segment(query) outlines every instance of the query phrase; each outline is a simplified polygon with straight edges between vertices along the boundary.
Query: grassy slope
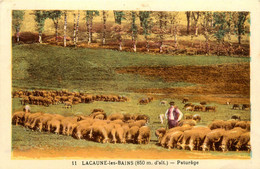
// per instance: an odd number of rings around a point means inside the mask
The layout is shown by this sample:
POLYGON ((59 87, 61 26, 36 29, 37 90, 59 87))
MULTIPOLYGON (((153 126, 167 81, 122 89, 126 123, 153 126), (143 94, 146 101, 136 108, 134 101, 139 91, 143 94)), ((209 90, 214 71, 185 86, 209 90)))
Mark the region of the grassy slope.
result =
MULTIPOLYGON (((95 108, 101 108, 105 110, 107 114, 119 112, 148 114, 151 118, 150 125, 152 132, 152 140, 156 140, 154 133, 155 129, 165 126, 159 123, 158 115, 165 112, 167 107, 159 105, 160 100, 154 101, 145 106, 137 104, 138 99, 143 96, 139 94, 129 92, 128 88, 171 87, 178 85, 184 86, 193 84, 178 83, 178 84, 164 82, 160 79, 149 80, 144 77, 137 75, 121 75, 115 73, 114 68, 130 66, 162 66, 185 65, 205 65, 229 63, 249 62, 248 58, 217 57, 215 56, 181 56, 159 55, 152 55, 136 53, 120 52, 109 50, 79 49, 57 47, 33 44, 34 45, 22 45, 13 47, 13 87, 18 88, 26 87, 27 88, 49 88, 56 89, 63 88, 93 91, 94 93, 103 92, 113 92, 115 93, 122 92, 130 98, 130 102, 123 103, 101 102, 95 102, 92 104, 80 104, 76 105, 71 109, 65 109, 60 105, 52 105, 49 107, 31 105, 33 111, 41 111, 47 113, 57 113, 65 116, 69 116, 77 113, 88 114, 95 108)), ((106 146, 96 143, 76 140, 70 137, 27 131, 20 127, 13 126, 12 136, 13 148, 26 149, 35 147, 40 148, 46 146, 54 147, 71 146, 77 146, 81 147, 88 146, 106 146)), ((211 103, 217 106, 217 112, 194 112, 202 115, 202 120, 198 125, 206 125, 211 121, 215 119, 229 119, 232 114, 240 114, 243 120, 251 119, 249 111, 231 110, 230 106, 211 103)), ((140 149, 141 145, 136 145, 128 144, 127 146, 121 145, 109 145, 108 148, 116 147, 114 148, 140 149)), ((13 111, 22 109, 18 99, 13 99, 13 111)), ((152 144, 143 148, 155 148, 159 150, 168 151, 152 144)), ((181 100, 174 99, 175 103, 182 108, 181 100)), ((188 113, 195 114, 182 110, 184 114, 188 113)), ((171 101, 169 97, 164 100, 171 101)))
POLYGON ((163 66, 186 65, 205 65, 229 63, 249 62, 248 58, 219 57, 217 56, 177 56, 165 55, 145 54, 129 52, 121 52, 103 49, 99 50, 91 49, 82 49, 67 48, 45 45, 33 44, 31 45, 21 45, 13 47, 13 87, 38 88, 46 88, 53 89, 62 88, 92 91, 128 91, 132 88, 159 88, 194 85, 195 84, 179 83, 167 83, 161 79, 157 79, 149 80, 145 77, 138 75, 124 75, 118 74, 113 70, 118 67, 137 66, 163 66))

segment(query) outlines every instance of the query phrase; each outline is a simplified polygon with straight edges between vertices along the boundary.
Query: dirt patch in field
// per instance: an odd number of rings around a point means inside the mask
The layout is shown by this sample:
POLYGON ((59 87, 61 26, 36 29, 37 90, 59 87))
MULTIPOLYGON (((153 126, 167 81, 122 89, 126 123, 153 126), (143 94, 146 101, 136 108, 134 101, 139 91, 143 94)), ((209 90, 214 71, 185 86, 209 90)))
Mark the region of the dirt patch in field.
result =
POLYGON ((113 149, 113 151, 102 148, 94 147, 96 148, 87 148, 69 147, 65 147, 61 150, 53 149, 32 149, 24 151, 19 150, 15 149, 12 153, 12 159, 47 159, 60 158, 65 159, 63 158, 68 158, 101 159, 250 159, 250 156, 245 155, 227 155, 224 152, 223 155, 213 155, 209 152, 205 152, 193 151, 194 152, 187 151, 173 150, 169 151, 147 150, 133 150, 113 149))
POLYGON ((183 66, 161 67, 129 67, 121 68, 117 69, 117 73, 127 73, 138 74, 143 75, 151 79, 155 77, 161 78, 167 82, 184 82, 197 84, 196 86, 184 87, 167 88, 161 89, 132 89, 136 92, 143 93, 159 93, 164 94, 170 96, 177 96, 181 97, 186 96, 191 96, 195 99, 201 100, 206 98, 206 100, 211 101, 228 101, 240 103, 249 103, 250 93, 250 63, 241 63, 239 64, 227 64, 208 66, 183 66))

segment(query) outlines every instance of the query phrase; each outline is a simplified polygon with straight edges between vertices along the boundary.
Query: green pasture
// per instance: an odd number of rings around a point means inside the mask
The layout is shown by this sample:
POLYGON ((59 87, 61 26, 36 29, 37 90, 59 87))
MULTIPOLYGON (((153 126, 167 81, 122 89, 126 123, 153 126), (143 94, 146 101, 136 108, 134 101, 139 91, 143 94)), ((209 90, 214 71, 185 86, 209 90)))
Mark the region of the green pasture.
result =
MULTIPOLYGON (((165 112, 168 106, 160 105, 160 100, 155 100, 146 105, 141 105, 137 104, 139 99, 147 96, 144 94, 134 93, 132 89, 157 88, 170 88, 197 85, 183 82, 174 83, 166 82, 163 79, 132 74, 120 74, 116 73, 115 69, 133 66, 142 67, 146 66, 149 67, 161 66, 162 67, 178 65, 205 65, 228 64, 246 62, 250 62, 249 58, 240 58, 221 56, 178 56, 155 54, 148 54, 128 52, 120 52, 111 50, 101 49, 67 48, 42 44, 13 45, 12 56, 12 84, 13 90, 24 89, 30 90, 35 89, 50 89, 54 90, 67 89, 71 91, 79 91, 97 94, 113 94, 124 95, 131 99, 127 102, 106 102, 98 101, 88 104, 79 104, 75 105, 70 109, 65 109, 62 104, 58 105, 43 106, 31 105, 32 112, 40 111, 47 113, 60 114, 64 116, 72 116, 76 114, 89 115, 93 109, 98 108, 104 109, 107 114, 116 113, 145 114, 150 117, 149 125, 152 130, 151 144, 147 145, 121 144, 99 144, 94 142, 83 140, 76 140, 69 136, 58 135, 27 130, 21 126, 12 126, 12 148, 23 150, 34 148, 53 147, 62 148, 64 146, 87 147, 103 147, 109 149, 117 148, 128 149, 156 149, 159 151, 169 151, 156 145, 157 139, 154 134, 155 130, 166 125, 160 123, 158 115, 165 112)), ((184 114, 200 114, 203 120, 197 125, 207 125, 212 121, 216 119, 229 120, 232 114, 237 114, 241 116, 242 120, 250 120, 250 111, 246 110, 232 110, 230 105, 223 105, 213 102, 207 104, 216 106, 217 112, 188 112, 184 110, 181 100, 165 96, 164 100, 168 102, 174 100, 184 114)), ((12 98, 12 108, 13 112, 22 110, 23 106, 20 103, 19 98, 12 98)), ((249 153, 241 152, 229 152, 233 155, 244 155, 249 156, 249 153)), ((219 154, 214 152, 215 155, 219 154)))
POLYGON ((132 89, 159 88, 164 88, 197 85, 183 82, 169 83, 162 80, 164 79, 147 77, 135 74, 118 74, 114 69, 134 66, 141 67, 154 67, 158 66, 163 67, 178 65, 211 65, 233 63, 250 62, 249 58, 239 58, 223 56, 179 56, 155 54, 148 54, 128 52, 121 52, 112 50, 102 49, 70 48, 40 44, 26 44, 24 45, 17 45, 13 46, 12 57, 13 55, 12 66, 12 77, 14 89, 21 88, 36 89, 34 88, 49 89, 59 89, 63 88, 72 90, 93 91, 96 93, 105 91, 126 92, 132 91, 132 89))

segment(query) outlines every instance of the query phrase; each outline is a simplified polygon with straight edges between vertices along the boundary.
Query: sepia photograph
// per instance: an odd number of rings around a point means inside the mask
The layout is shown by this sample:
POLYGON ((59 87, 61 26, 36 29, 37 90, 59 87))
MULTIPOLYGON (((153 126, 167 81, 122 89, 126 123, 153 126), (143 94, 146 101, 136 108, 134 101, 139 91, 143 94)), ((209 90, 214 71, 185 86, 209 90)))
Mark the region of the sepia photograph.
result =
MULTIPOLYGON (((140 7, 124 8, 125 2, 117 7, 96 4, 90 7, 75 8, 76 4, 69 8, 67 3, 62 7, 52 7, 47 4, 43 7, 26 8, 26 4, 20 7, 18 2, 8 2, 4 9, 7 9, 10 16, 7 29, 10 44, 0 45, 9 47, 0 53, 2 58, 8 66, 6 89, 1 84, 1 97, 6 98, 10 101, 4 113, 6 117, 0 129, 8 127, 10 138, 6 141, 9 152, 8 160, 18 162, 25 160, 38 162, 49 160, 66 160, 66 168, 86 166, 90 167, 127 167, 205 167, 205 160, 214 160, 213 164, 208 161, 207 166, 216 164, 220 160, 224 160, 222 168, 233 168, 224 164, 235 160, 244 163, 243 167, 256 168, 256 163, 251 162, 256 156, 252 153, 257 151, 254 140, 259 137, 259 132, 254 126, 258 126, 257 121, 252 120, 256 111, 252 108, 256 100, 252 79, 257 76, 254 56, 259 58, 259 50, 255 50, 258 44, 251 42, 260 37, 254 31, 256 9, 246 8, 225 9, 185 8, 163 7, 165 9, 150 7, 140 2, 140 7), (8 59, 3 57, 3 53, 10 55, 8 59)), ((151 4, 155 5, 159 2, 152 1, 151 4)))

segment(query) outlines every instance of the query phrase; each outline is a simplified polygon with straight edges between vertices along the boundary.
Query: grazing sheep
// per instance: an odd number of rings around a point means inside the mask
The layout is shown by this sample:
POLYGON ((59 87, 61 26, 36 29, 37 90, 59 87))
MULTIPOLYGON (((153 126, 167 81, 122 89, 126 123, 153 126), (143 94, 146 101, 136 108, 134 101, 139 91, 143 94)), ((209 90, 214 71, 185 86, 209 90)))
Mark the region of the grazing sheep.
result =
POLYGON ((208 132, 209 133, 211 131, 208 127, 202 126, 196 126, 190 129, 194 131, 189 141, 189 143, 190 144, 186 145, 191 151, 195 148, 197 150, 199 150, 208 132))
POLYGON ((109 142, 109 140, 107 132, 104 126, 102 125, 92 125, 89 136, 90 138, 91 139, 98 142, 107 143, 109 142))
POLYGON ((196 121, 197 123, 201 121, 201 116, 198 114, 194 114, 192 117, 192 119, 196 121))
POLYGON ((111 132, 113 136, 113 142, 115 143, 119 142, 117 143, 126 143, 125 136, 125 132, 123 127, 119 126, 118 126, 114 128, 113 128, 111 132))
POLYGON ((63 136, 64 135, 72 135, 73 129, 75 128, 78 121, 78 117, 66 117, 61 120, 60 120, 61 122, 61 126, 63 136))
POLYGON ((104 120, 105 118, 104 114, 99 114, 95 116, 94 119, 104 120))
POLYGON ((183 126, 185 124, 189 124, 191 126, 195 126, 196 125, 196 121, 191 119, 187 120, 183 120, 179 122, 178 126, 183 126))
POLYGON ((143 98, 139 100, 139 104, 142 105, 148 104, 150 101, 149 102, 148 98, 143 98))
POLYGON ((245 121, 238 121, 235 126, 236 127, 241 127, 242 129, 246 129, 247 127, 247 122, 245 121))
POLYGON ((177 131, 172 133, 171 134, 167 145, 168 149, 175 148, 177 148, 177 144, 180 142, 183 137, 183 132, 181 131, 177 131))
POLYGON ((12 117, 12 124, 15 124, 17 127, 18 124, 23 125, 24 121, 25 112, 23 111, 18 111, 20 112, 15 112, 12 117))
POLYGON ((237 151, 246 149, 247 150, 249 151, 248 143, 250 142, 250 132, 248 132, 241 134, 241 135, 237 144, 236 145, 236 149, 237 151))
POLYGON ((235 114, 231 116, 231 119, 238 120, 240 121, 241 119, 240 115, 235 114))
POLYGON ((193 105, 194 106, 192 103, 186 103, 183 108, 189 107, 193 105))
POLYGON ((65 101, 64 104, 64 108, 68 109, 66 108, 72 108, 72 102, 70 101, 65 101))
POLYGON ((74 128, 72 132, 72 137, 77 138, 75 139, 80 139, 84 138, 88 139, 89 137, 90 132, 91 128, 91 124, 90 123, 85 121, 86 122, 81 122, 77 125, 78 126, 74 128))
POLYGON ((132 120, 133 119, 133 115, 126 113, 128 114, 124 114, 124 122, 129 121, 127 120, 132 120))
POLYGON ((137 138, 139 134, 139 127, 138 126, 134 126, 130 127, 129 125, 130 128, 127 134, 127 140, 128 142, 137 143, 137 138))
POLYGON ((239 109, 240 111, 240 107, 239 104, 233 104, 232 110, 233 109, 239 109))
POLYGON ((187 101, 188 102, 189 99, 186 97, 184 98, 183 98, 182 102, 184 105, 187 101))
POLYGON ((234 128, 233 123, 230 121, 224 121, 223 124, 223 128, 226 130, 230 130, 234 128))
POLYGON ((33 114, 31 113, 27 112, 29 113, 25 113, 24 117, 24 121, 22 125, 26 125, 24 124, 28 122, 28 118, 33 114))
POLYGON ((212 148, 214 152, 215 151, 218 150, 219 146, 219 145, 221 142, 225 131, 226 130, 218 128, 220 129, 216 129, 212 130, 208 133, 207 133, 206 137, 202 146, 201 146, 203 151, 207 151, 206 150, 210 151, 212 148))
POLYGON ((31 129, 31 127, 36 118, 42 115, 44 113, 40 112, 36 112, 38 113, 33 113, 29 115, 26 122, 24 122, 24 126, 31 129))
POLYGON ((163 106, 167 105, 167 101, 164 101, 164 100, 160 102, 160 105, 165 105, 163 106))
POLYGON ((172 131, 167 131, 160 140, 158 140, 159 145, 163 146, 161 147, 166 147, 168 142, 170 139, 171 134, 177 131, 180 131, 178 130, 170 130, 172 131))
POLYGON ((162 138, 165 134, 166 133, 166 129, 164 128, 160 128, 156 130, 155 133, 155 134, 158 139, 159 144, 160 143, 162 138))
POLYGON ((206 105, 207 104, 206 101, 203 101, 199 103, 202 105, 206 105))
POLYGON ((250 109, 250 104, 243 104, 242 106, 242 110, 250 109))
POLYGON ((137 115, 135 119, 135 120, 139 121, 137 120, 146 120, 146 122, 149 122, 149 116, 145 115, 137 115))
POLYGON ((138 144, 148 144, 150 143, 151 135, 151 129, 147 126, 141 126, 143 127, 139 128, 139 133, 137 139, 138 144))
POLYGON ((230 120, 226 120, 231 123, 232 128, 234 128, 237 122, 237 120, 231 119, 230 120))
POLYGON ((111 114, 106 118, 111 121, 116 120, 124 120, 124 115, 120 113, 113 113, 115 114, 111 114))
POLYGON ((193 116, 190 114, 185 114, 184 117, 185 120, 192 119, 193 116))
POLYGON ((152 97, 148 97, 149 102, 153 101, 155 99, 152 97))
POLYGON ((107 133, 109 140, 109 142, 113 142, 113 139, 115 138, 115 134, 114 136, 115 133, 112 132, 113 129, 117 127, 121 127, 121 125, 115 123, 109 122, 108 123, 103 125, 107 133))
POLYGON ((216 111, 216 107, 214 106, 207 106, 204 108, 206 109, 204 110, 209 112, 210 111, 214 111, 215 112, 216 111))
POLYGON ((40 121, 38 123, 38 127, 40 132, 44 130, 45 130, 49 131, 47 130, 48 126, 48 121, 53 120, 51 119, 55 118, 55 115, 49 114, 45 114, 39 119, 40 121))
POLYGON ((204 107, 203 105, 194 105, 194 109, 193 107, 194 110, 192 111, 203 111, 204 107))
POLYGON ((139 128, 146 125, 147 124, 146 120, 139 120, 132 123, 129 123, 129 127, 136 126, 140 127, 139 128))
POLYGON ((102 119, 107 119, 107 116, 105 112, 103 111, 97 111, 93 112, 88 116, 91 117, 94 119, 97 118, 98 115, 99 120, 102 116, 104 118, 102 119))
POLYGON ((177 146, 180 146, 184 151, 187 146, 190 140, 190 139, 192 136, 196 131, 192 130, 187 130, 183 132, 183 134, 182 143, 181 141, 178 145, 177 143, 177 146))
POLYGON ((117 120, 111 121, 111 123, 118 124, 121 126, 125 123, 121 120, 119 119, 117 120))
POLYGON ((50 132, 54 132, 55 134, 59 134, 60 132, 61 121, 54 118, 50 120, 47 122, 47 123, 48 128, 46 129, 50 132))
POLYGON ((189 124, 183 124, 185 125, 175 127, 168 130, 165 132, 179 131, 183 131, 190 130, 194 127, 189 124))
POLYGON ((193 105, 186 107, 185 110, 188 111, 194 111, 194 105, 193 105))
POLYGON ((224 128, 224 121, 222 120, 215 120, 208 125, 208 126, 211 130, 219 128, 224 128))
POLYGON ((222 140, 220 148, 221 148, 223 152, 231 150, 234 150, 235 148, 235 146, 239 140, 240 136, 244 133, 243 130, 236 128, 234 128, 234 129, 226 131, 225 132, 223 136, 223 140, 222 140))
POLYGON ((130 129, 128 123, 127 125, 126 123, 122 125, 123 131, 124 129, 123 138, 123 143, 126 143, 127 135, 127 134, 129 130, 130 129))

